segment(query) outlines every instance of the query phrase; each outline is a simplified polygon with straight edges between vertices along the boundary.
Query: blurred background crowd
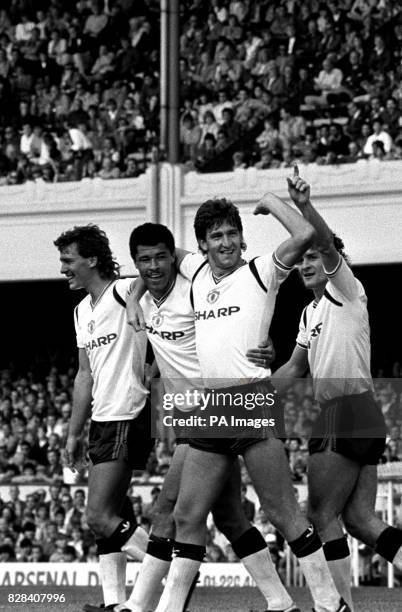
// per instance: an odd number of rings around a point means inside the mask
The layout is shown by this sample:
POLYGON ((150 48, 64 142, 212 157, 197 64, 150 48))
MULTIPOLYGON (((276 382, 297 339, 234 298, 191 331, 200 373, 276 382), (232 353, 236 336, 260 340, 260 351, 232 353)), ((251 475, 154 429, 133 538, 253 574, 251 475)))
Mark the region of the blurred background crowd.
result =
MULTIPOLYGON (((402 7, 399 0, 287 0, 185 0, 180 3, 180 138, 183 163, 189 168, 208 173, 252 166, 262 169, 289 165, 296 159, 303 163, 352 163, 364 159, 402 159, 402 7)), ((98 177, 105 179, 138 176, 146 167, 158 145, 159 121, 159 79, 160 0, 3 0, 0 11, 0 184, 18 184, 28 180, 52 182, 98 177)))

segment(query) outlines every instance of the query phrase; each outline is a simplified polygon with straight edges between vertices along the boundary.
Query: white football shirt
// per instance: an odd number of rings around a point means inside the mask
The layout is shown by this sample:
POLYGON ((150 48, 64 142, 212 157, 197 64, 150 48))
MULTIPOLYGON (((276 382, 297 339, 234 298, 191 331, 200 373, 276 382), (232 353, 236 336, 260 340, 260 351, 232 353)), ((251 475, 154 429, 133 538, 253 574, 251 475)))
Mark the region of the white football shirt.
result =
POLYGON ((234 271, 220 278, 215 277, 209 264, 202 255, 187 254, 181 263, 180 270, 184 276, 192 281, 197 352, 203 377, 206 384, 216 387, 243 384, 267 377, 267 369, 255 365, 247 359, 246 352, 251 348, 255 348, 260 340, 261 326, 264 315, 267 337, 278 290, 291 269, 280 262, 274 254, 255 258, 252 262, 245 263, 234 271))
POLYGON ((144 332, 134 333, 126 320, 125 297, 131 283, 131 279, 120 279, 111 283, 93 309, 89 294, 76 306, 74 319, 77 337, 77 346, 86 350, 90 364, 93 380, 92 421, 117 421, 135 418, 144 406, 148 392, 143 384, 147 337, 144 332))
MULTIPOLYGON (((183 393, 187 390, 192 390, 200 387, 201 375, 199 363, 196 351, 194 313, 190 299, 190 293, 191 283, 179 273, 165 295, 158 300, 147 291, 140 301, 143 310, 148 338, 152 345, 157 363, 164 385, 166 393, 183 393)), ((182 411, 191 410, 195 406, 190 404, 179 406, 182 411)))
POLYGON ((297 344, 308 351, 308 359, 314 386, 315 397, 318 401, 323 402, 342 395, 358 394, 372 389, 372 382, 370 370, 370 331, 367 308, 367 299, 363 286, 341 256, 337 267, 331 273, 325 272, 328 278, 324 294, 320 300, 311 302, 304 310, 301 317, 297 339, 297 344))

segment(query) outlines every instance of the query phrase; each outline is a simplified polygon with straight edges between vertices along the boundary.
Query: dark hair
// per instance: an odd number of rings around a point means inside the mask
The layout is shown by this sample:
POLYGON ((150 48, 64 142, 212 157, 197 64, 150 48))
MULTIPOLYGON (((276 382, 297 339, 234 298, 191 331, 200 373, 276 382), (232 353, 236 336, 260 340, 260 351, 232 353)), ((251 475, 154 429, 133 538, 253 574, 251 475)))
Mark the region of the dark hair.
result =
POLYGON ((204 138, 204 143, 208 140, 212 142, 215 146, 216 144, 216 139, 213 133, 206 133, 205 137, 204 138))
POLYGON ((27 538, 23 538, 20 542, 19 546, 22 548, 30 547, 32 546, 32 542, 31 539, 27 538))
POLYGON ((76 550, 73 546, 69 545, 66 545, 64 550, 64 554, 68 554, 72 555, 75 560, 77 556, 76 550))
POLYGON ((216 226, 220 225, 226 221, 238 229, 241 234, 243 231, 243 227, 238 208, 230 201, 224 198, 219 199, 218 198, 208 200, 201 205, 196 214, 194 224, 195 234, 198 242, 201 240, 205 240, 207 231, 216 226))
POLYGON ((89 224, 85 226, 75 226, 74 228, 63 233, 54 241, 54 245, 61 251, 62 251, 73 243, 77 244, 78 251, 81 256, 86 258, 93 257, 97 257, 97 269, 101 277, 106 279, 117 278, 120 276, 120 267, 114 258, 110 246, 109 241, 104 231, 94 224, 89 224))
POLYGON ((36 528, 35 523, 28 521, 27 522, 23 524, 22 529, 23 533, 25 531, 35 531, 36 528))
POLYGON ((232 108, 230 107, 224 107, 222 110, 222 117, 224 112, 225 113, 229 114, 231 119, 233 119, 234 115, 234 112, 232 108))
POLYGON ((3 553, 9 554, 9 555, 11 559, 15 559, 15 554, 13 548, 10 546, 5 544, 0 546, 0 554, 5 554, 3 553))
POLYGON ((170 230, 165 225, 154 223, 146 223, 137 227, 132 231, 129 242, 130 253, 132 258, 135 259, 138 246, 155 246, 159 243, 164 243, 172 255, 175 249, 175 245, 174 238, 170 230))
POLYGON ((345 245, 344 244, 343 240, 333 232, 333 242, 335 247, 338 252, 345 260, 348 264, 350 264, 350 260, 348 256, 346 254, 344 250, 345 245))
POLYGON ((380 149, 382 153, 385 153, 384 143, 380 140, 375 140, 374 142, 373 140, 372 146, 373 148, 376 147, 380 149))

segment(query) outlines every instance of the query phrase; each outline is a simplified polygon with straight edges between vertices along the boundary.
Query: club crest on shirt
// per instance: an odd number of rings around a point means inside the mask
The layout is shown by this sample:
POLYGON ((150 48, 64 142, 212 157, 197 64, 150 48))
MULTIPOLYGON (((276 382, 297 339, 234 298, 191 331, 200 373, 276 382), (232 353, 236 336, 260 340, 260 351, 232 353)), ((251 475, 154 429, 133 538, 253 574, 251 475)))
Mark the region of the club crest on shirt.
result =
POLYGON ((215 289, 212 289, 207 295, 207 299, 208 303, 213 304, 218 300, 220 294, 219 290, 215 289))
POLYGON ((88 329, 89 333, 93 333, 95 329, 95 322, 96 321, 92 320, 88 323, 88 329))
POLYGON ((155 313, 152 317, 152 323, 153 327, 157 328, 161 326, 164 320, 164 316, 158 313, 155 313))

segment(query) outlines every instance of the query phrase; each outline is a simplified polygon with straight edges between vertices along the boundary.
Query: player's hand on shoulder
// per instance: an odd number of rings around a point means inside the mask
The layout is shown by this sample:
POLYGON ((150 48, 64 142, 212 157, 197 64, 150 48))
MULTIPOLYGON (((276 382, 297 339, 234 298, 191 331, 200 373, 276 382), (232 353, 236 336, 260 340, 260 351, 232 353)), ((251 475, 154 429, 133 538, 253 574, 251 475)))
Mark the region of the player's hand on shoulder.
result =
POLYGON ((145 321, 142 308, 138 301, 132 299, 127 301, 126 308, 126 313, 127 323, 134 328, 135 332, 141 331, 145 331, 145 321))
POLYGON ((249 361, 260 367, 268 369, 272 363, 275 359, 276 355, 275 349, 272 341, 270 337, 265 341, 260 343, 257 348, 248 350, 246 354, 249 361))
POLYGON ((299 207, 304 206, 310 199, 310 187, 308 183, 303 179, 299 175, 299 170, 297 165, 295 163, 293 176, 287 177, 288 189, 289 194, 293 202, 299 207))

